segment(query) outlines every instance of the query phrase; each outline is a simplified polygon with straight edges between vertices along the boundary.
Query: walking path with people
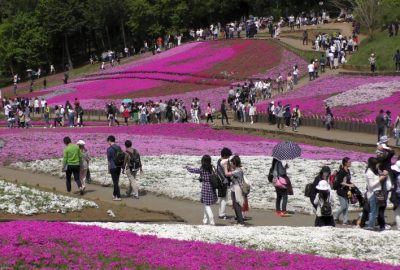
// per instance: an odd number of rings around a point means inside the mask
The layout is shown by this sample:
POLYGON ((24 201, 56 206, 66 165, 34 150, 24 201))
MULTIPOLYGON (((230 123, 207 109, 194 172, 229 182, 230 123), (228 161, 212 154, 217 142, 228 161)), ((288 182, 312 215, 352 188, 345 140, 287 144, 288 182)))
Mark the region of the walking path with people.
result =
MULTIPOLYGON (((198 201, 192 201, 180 199, 172 199, 164 196, 147 193, 140 196, 140 199, 126 198, 122 197, 122 201, 112 201, 112 187, 105 187, 93 184, 87 184, 86 192, 83 197, 79 195, 79 192, 75 189, 72 190, 72 194, 67 195, 73 196, 117 204, 123 204, 129 207, 143 209, 147 209, 152 211, 171 212, 184 220, 189 224, 201 224, 203 218, 199 213, 203 212, 204 205, 198 201)), ((41 187, 48 188, 50 191, 65 194, 65 178, 61 179, 57 177, 43 174, 34 174, 29 171, 21 171, 6 167, 0 167, 0 178, 12 182, 18 179, 18 184, 25 184, 34 187, 38 185, 41 187)), ((251 225, 260 226, 314 226, 315 216, 311 215, 296 213, 289 217, 282 218, 276 215, 275 211, 254 209, 250 209, 248 215, 252 219, 246 222, 251 225)), ((215 220, 217 225, 231 225, 236 223, 233 217, 234 212, 231 206, 227 206, 227 214, 233 218, 227 220, 222 220, 218 219, 218 205, 212 205, 215 220)), ((357 218, 356 213, 352 213, 351 217, 357 218)), ((268 179, 264 180, 268 185, 268 179)), ((120 193, 124 194, 125 190, 120 193)))
MULTIPOLYGON (((283 131, 278 130, 276 125, 271 125, 268 123, 257 123, 252 124, 248 123, 244 123, 236 121, 231 121, 230 125, 226 125, 222 126, 220 121, 216 120, 216 124, 215 127, 233 130, 249 131, 260 132, 264 134, 272 134, 277 135, 281 134, 286 135, 290 135, 294 137, 305 137, 311 139, 336 143, 349 144, 355 145, 357 146, 376 147, 377 139, 377 135, 373 134, 346 131, 333 129, 329 131, 322 127, 322 122, 320 127, 300 126, 297 132, 293 132, 290 127, 283 131)), ((388 143, 392 146, 394 144, 394 140, 388 143)))

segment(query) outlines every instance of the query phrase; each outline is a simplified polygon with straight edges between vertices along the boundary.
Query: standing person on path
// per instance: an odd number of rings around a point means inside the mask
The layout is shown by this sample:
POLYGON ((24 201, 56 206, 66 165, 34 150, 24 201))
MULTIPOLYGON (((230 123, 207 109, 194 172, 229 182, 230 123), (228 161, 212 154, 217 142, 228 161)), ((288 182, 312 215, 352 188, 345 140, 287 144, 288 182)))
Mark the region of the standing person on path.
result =
POLYGON ((107 139, 109 146, 107 150, 107 156, 109 173, 111 174, 113 185, 114 186, 113 191, 113 200, 116 201, 121 201, 121 198, 119 184, 119 180, 121 172, 121 168, 125 159, 125 154, 117 144, 115 143, 116 141, 115 137, 113 135, 109 135, 107 139))
MULTIPOLYGON (((226 214, 226 206, 228 199, 228 188, 230 184, 231 179, 225 175, 225 171, 224 169, 227 164, 229 164, 229 157, 232 156, 232 151, 228 148, 224 147, 221 151, 221 157, 218 161, 217 164, 217 168, 216 172, 219 178, 222 182, 222 185, 220 189, 218 189, 219 211, 219 219, 223 219, 225 220, 229 218, 226 214)), ((228 171, 230 171, 230 167, 228 165, 228 171)))
POLYGON ((326 61, 327 61, 324 53, 322 54, 321 55, 321 56, 319 60, 321 71, 321 73, 324 73, 325 71, 326 61))
POLYGON ((79 147, 81 156, 80 163, 80 178, 82 186, 82 189, 85 190, 86 186, 86 180, 88 172, 89 166, 90 157, 88 152, 85 146, 85 142, 83 140, 79 140, 77 143, 77 144, 79 147))
POLYGON ((336 176, 335 181, 333 185, 333 189, 337 191, 337 196, 338 194, 340 204, 340 208, 335 216, 335 221, 339 223, 339 218, 342 214, 343 218, 343 225, 349 225, 348 218, 348 213, 349 203, 348 192, 356 186, 351 182, 351 171, 350 173, 351 162, 350 158, 346 157, 342 159, 342 164, 336 176))
POLYGON ((257 111, 256 113, 256 106, 252 103, 254 102, 250 102, 249 112, 250 120, 251 120, 251 124, 254 124, 254 119, 256 115, 257 111))
POLYGON ((400 146, 400 112, 396 119, 394 126, 396 142, 396 146, 400 146))
POLYGON ((400 52, 399 48, 396 52, 396 53, 393 58, 393 59, 395 62, 395 66, 396 72, 400 72, 400 52))
POLYGON ((204 209, 203 222, 204 225, 215 225, 214 216, 211 207, 211 205, 216 203, 217 197, 215 190, 211 187, 210 180, 211 175, 213 170, 211 161, 211 157, 208 155, 204 155, 201 160, 201 168, 193 168, 188 166, 184 167, 191 173, 200 174, 200 181, 202 182, 201 195, 201 201, 204 205, 204 209))
POLYGON ((127 177, 129 181, 129 186, 127 192, 127 196, 131 196, 133 190, 133 196, 135 199, 139 199, 139 190, 136 181, 136 177, 138 172, 140 171, 140 174, 143 174, 141 159, 140 155, 136 149, 132 148, 132 143, 130 140, 126 140, 125 143, 125 150, 126 156, 125 154, 124 164, 122 167, 122 173, 126 173, 127 177))
POLYGON ((384 110, 381 109, 377 117, 376 118, 376 122, 378 137, 378 142, 383 135, 384 135, 385 123, 384 114, 384 110))
POLYGON ((277 197, 276 198, 276 214, 281 217, 285 217, 289 216, 287 211, 287 207, 288 195, 293 195, 293 189, 290 180, 287 175, 287 170, 289 167, 285 161, 281 161, 275 158, 274 157, 271 167, 269 171, 268 180, 270 182, 274 185, 277 197))
POLYGON ((372 53, 370 57, 368 58, 369 64, 370 62, 371 71, 373 74, 376 70, 376 57, 374 53, 372 53))
POLYGON ((391 117, 391 113, 390 111, 386 111, 386 114, 384 116, 385 125, 384 130, 384 135, 390 137, 392 121, 391 117))
POLYGON ((275 109, 275 113, 274 113, 276 117, 277 123, 277 128, 280 130, 284 130, 284 113, 285 111, 282 105, 281 106, 281 102, 278 102, 278 104, 276 108, 275 109))
POLYGON ((50 107, 46 104, 48 103, 45 103, 43 109, 43 114, 45 122, 45 126, 44 128, 50 127, 51 126, 50 121, 50 107))
MULTIPOLYGON (((388 171, 386 170, 379 174, 378 163, 378 159, 371 156, 368 160, 368 166, 366 171, 367 197, 370 209, 369 214, 367 229, 374 230, 376 220, 378 216, 378 212, 380 207, 377 200, 377 195, 382 192, 382 184, 386 179, 388 175, 388 171)), ((378 217, 378 222, 380 227, 384 229, 385 227, 384 220, 378 217)))
POLYGON ((224 99, 223 98, 220 109, 221 115, 222 126, 223 124, 224 126, 224 119, 226 119, 227 126, 228 124, 229 126, 229 122, 226 109, 226 100, 224 99))
POLYGON ((315 227, 330 226, 335 227, 335 222, 333 217, 332 210, 334 203, 333 197, 331 193, 329 183, 325 180, 321 180, 316 187, 317 193, 314 200, 314 205, 318 206, 317 207, 316 212, 315 227))
POLYGON ((210 119, 212 124, 214 123, 213 120, 212 114, 213 112, 211 106, 210 102, 209 104, 208 102, 208 106, 207 106, 205 115, 207 119, 207 121, 206 119, 208 125, 209 121, 210 119))
POLYGON ((230 177, 232 182, 231 183, 231 195, 232 203, 235 213, 238 225, 244 225, 244 219, 242 213, 242 209, 244 205, 245 197, 242 190, 242 187, 244 183, 244 175, 243 171, 241 167, 241 161, 239 156, 236 155, 229 159, 229 164, 225 164, 224 170, 225 176, 230 177), (228 169, 230 164, 231 170, 228 169))
POLYGON ((308 32, 306 29, 303 33, 303 45, 308 45, 308 32))
POLYGON ((64 137, 63 141, 66 146, 64 149, 63 162, 62 172, 66 172, 66 182, 67 192, 71 192, 71 177, 73 173, 74 179, 80 191, 80 194, 83 195, 84 191, 84 190, 81 183, 79 173, 80 175, 80 168, 81 152, 78 146, 74 144, 72 144, 70 137, 64 137))
POLYGON ((315 79, 315 67, 314 62, 312 59, 309 65, 308 65, 309 81, 311 81, 315 79))

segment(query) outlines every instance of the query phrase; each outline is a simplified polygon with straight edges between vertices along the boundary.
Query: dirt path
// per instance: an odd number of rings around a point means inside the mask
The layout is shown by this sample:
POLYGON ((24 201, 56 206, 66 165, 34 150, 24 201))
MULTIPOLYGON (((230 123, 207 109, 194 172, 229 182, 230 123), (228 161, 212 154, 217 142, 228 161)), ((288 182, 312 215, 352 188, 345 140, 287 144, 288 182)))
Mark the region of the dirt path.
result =
MULTIPOLYGON (((89 200, 95 200, 116 205, 123 205, 127 207, 139 208, 145 211, 167 212, 171 212, 176 216, 183 218, 189 224, 201 224, 203 213, 203 205, 199 202, 173 199, 163 196, 159 196, 149 193, 142 195, 139 200, 131 198, 125 198, 120 202, 115 202, 111 200, 112 191, 112 187, 104 187, 97 185, 89 184, 87 188, 87 192, 83 197, 89 200)), ((49 175, 37 174, 27 171, 21 171, 12 169, 5 167, 1 167, 0 172, 0 179, 11 181, 18 180, 18 183, 25 184, 35 187, 37 185, 48 188, 51 190, 61 191, 65 191, 65 180, 54 177, 49 175)), ((251 209, 248 215, 252 218, 248 223, 252 225, 263 226, 285 225, 290 226, 313 226, 314 222, 314 216, 299 214, 295 214, 290 217, 284 218, 278 217, 273 211, 265 210, 251 209)), ((218 205, 212 206, 217 225, 231 225, 235 223, 233 219, 225 221, 217 219, 218 205)), ((227 210, 228 215, 233 215, 233 208, 228 205, 227 210)), ((116 220, 125 218, 117 215, 116 220)), ((73 185, 73 191, 76 191, 76 187, 73 185)), ((122 190, 123 195, 126 190, 122 190)), ((352 217, 357 217, 353 213, 352 217)))

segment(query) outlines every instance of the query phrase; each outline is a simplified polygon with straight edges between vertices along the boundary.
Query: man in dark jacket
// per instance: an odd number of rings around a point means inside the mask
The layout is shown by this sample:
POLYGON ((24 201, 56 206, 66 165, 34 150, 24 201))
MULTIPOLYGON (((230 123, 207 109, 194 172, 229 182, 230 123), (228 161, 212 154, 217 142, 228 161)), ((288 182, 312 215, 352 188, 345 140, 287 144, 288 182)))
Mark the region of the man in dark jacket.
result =
POLYGON ((221 115, 222 126, 223 124, 224 126, 224 117, 226 120, 226 122, 229 126, 229 124, 226 108, 226 101, 227 100, 223 99, 221 105, 220 109, 221 115))
POLYGON ((376 117, 376 121, 378 137, 378 142, 383 135, 384 135, 385 123, 384 114, 384 110, 381 109, 378 116, 376 117))
POLYGON ((108 144, 110 145, 107 149, 107 157, 109 173, 111 174, 112 179, 114 188, 113 193, 113 200, 118 201, 122 200, 121 199, 119 184, 119 180, 121 172, 121 169, 122 165, 118 165, 117 162, 119 151, 123 154, 122 150, 119 145, 115 144, 116 140, 115 137, 111 135, 107 139, 108 144))

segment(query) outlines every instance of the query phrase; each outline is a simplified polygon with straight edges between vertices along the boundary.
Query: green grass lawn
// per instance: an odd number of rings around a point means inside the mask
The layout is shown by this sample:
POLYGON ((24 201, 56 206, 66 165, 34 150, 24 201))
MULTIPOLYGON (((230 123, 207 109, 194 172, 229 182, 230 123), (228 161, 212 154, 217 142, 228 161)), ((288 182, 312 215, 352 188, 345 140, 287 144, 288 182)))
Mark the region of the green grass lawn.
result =
POLYGON ((377 60, 377 68, 378 72, 382 71, 391 72, 395 72, 395 66, 394 62, 393 57, 397 49, 400 49, 400 35, 393 37, 389 37, 387 31, 377 33, 373 40, 366 39, 362 41, 359 47, 359 51, 350 58, 348 64, 352 65, 361 66, 369 66, 368 59, 371 53, 375 53, 377 60))

